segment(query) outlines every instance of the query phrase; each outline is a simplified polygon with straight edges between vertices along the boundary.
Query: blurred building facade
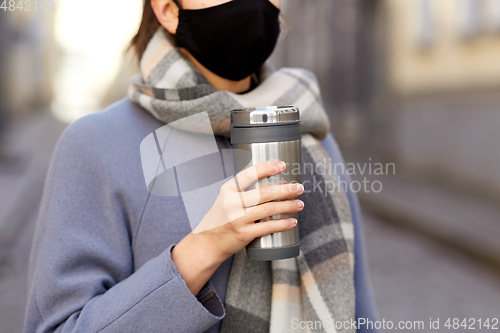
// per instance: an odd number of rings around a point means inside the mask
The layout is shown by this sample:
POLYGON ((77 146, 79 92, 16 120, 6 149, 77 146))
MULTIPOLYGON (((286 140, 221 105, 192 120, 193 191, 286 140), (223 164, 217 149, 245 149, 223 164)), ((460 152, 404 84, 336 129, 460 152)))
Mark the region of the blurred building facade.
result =
POLYGON ((384 146, 389 156, 398 160, 401 167, 433 180, 441 180, 461 185, 469 191, 496 197, 500 194, 500 145, 500 130, 500 1, 494 0, 385 0, 379 3, 384 19, 378 29, 382 31, 384 50, 386 80, 388 88, 384 97, 388 102, 383 105, 389 110, 377 111, 385 114, 385 130, 389 131, 384 146))
POLYGON ((0 11, 0 22, 1 32, 0 43, 1 47, 0 54, 0 95, 4 113, 8 116, 17 116, 31 112, 49 104, 52 97, 51 73, 54 65, 57 60, 57 53, 55 49, 52 31, 53 17, 52 12, 31 12, 16 10, 14 11, 0 11))
POLYGON ((300 66, 313 70, 319 79, 326 108, 332 123, 332 131, 347 156, 366 156, 397 163, 397 170, 413 177, 452 184, 473 193, 495 198, 500 194, 500 149, 497 144, 500 140, 500 60, 500 0, 318 0, 313 3, 305 0, 282 0, 283 13, 291 20, 291 30, 280 42, 272 59, 277 66, 300 66))

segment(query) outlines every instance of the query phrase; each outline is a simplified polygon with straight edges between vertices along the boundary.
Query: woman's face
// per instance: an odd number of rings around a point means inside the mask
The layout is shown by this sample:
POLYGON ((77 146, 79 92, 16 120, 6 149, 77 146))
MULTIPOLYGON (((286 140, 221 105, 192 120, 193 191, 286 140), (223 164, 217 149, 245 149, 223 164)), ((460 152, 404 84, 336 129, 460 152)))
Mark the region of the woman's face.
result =
MULTIPOLYGON (((199 68, 204 74, 217 76, 217 79, 225 79, 235 82, 250 82, 250 74, 255 71, 272 52, 280 32, 278 16, 280 7, 280 0, 248 0, 239 7, 238 2, 231 4, 230 0, 151 0, 151 6, 160 24, 172 35, 177 35, 179 26, 179 15, 184 15, 184 24, 175 40, 182 52, 199 62, 199 68), (239 21, 232 25, 236 28, 229 31, 222 24, 212 25, 213 15, 220 15, 221 19, 228 20, 235 19, 239 21), (212 11, 208 8, 218 7, 212 11), (239 24, 241 20, 245 24, 239 24), (194 50, 194 54, 190 53, 194 50)), ((230 30, 232 22, 227 21, 227 25, 230 30)))
MULTIPOLYGON (((233 0, 181 0, 180 5, 185 9, 201 9, 218 5, 231 1, 233 0)), ((269 0, 272 4, 278 8, 280 8, 280 0, 269 0)))

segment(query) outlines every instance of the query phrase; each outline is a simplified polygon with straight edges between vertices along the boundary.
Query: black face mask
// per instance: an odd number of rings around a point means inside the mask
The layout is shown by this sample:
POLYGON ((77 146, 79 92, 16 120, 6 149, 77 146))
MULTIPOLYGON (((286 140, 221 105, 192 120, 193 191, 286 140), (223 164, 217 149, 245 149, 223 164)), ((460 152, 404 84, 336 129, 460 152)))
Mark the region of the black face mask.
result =
POLYGON ((201 64, 214 73, 229 80, 238 81, 247 77, 256 71, 266 60, 271 54, 274 49, 280 32, 279 17, 280 10, 273 5, 269 0, 233 0, 217 6, 194 10, 187 10, 180 7, 177 0, 173 0, 179 6, 179 21, 175 38, 177 46, 187 49, 201 64))

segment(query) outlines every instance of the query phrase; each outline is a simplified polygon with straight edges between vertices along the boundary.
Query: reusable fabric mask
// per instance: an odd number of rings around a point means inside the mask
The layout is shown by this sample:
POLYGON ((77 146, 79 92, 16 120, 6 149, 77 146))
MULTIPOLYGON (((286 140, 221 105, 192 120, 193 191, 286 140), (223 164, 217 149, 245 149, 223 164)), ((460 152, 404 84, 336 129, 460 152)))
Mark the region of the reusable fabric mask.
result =
POLYGON ((179 22, 176 32, 175 40, 178 47, 186 48, 201 64, 214 73, 229 80, 238 81, 247 77, 257 70, 271 54, 275 47, 280 31, 279 16, 280 10, 268 0, 236 0, 206 8, 193 10, 182 9, 177 0, 173 0, 179 8, 179 22))

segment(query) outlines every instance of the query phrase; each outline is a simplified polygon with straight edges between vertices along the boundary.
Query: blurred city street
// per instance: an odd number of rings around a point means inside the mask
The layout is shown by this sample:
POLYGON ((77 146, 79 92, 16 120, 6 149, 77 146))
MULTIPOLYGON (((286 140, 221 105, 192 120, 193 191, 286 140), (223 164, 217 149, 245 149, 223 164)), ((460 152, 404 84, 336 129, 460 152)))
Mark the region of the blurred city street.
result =
POLYGON ((21 118, 7 124, 0 149, 0 281, 0 332, 21 332, 27 295, 27 280, 28 266, 31 244, 34 233, 39 204, 42 193, 45 177, 53 149, 58 138, 65 126, 55 120, 49 110, 41 110, 35 114, 21 118))
MULTIPOLYGON (((418 218, 410 208, 396 205, 385 216, 390 220, 391 212, 398 215, 400 224, 373 216, 382 215, 379 210, 364 209, 364 230, 368 260, 380 319, 395 321, 424 321, 427 327, 421 332, 430 332, 428 325, 429 318, 440 319, 442 326, 447 318, 498 318, 500 306, 500 276, 498 272, 456 248, 440 242, 423 232, 414 232, 410 222, 404 218, 404 213, 418 218)), ((0 333, 21 332, 27 293, 27 277, 29 254, 44 179, 54 145, 65 125, 58 122, 45 110, 32 117, 25 117, 9 124, 2 149, 0 175, 0 283, 0 333)), ((385 191, 390 191, 398 187, 394 178, 391 186, 387 186, 385 191)), ((422 210, 421 220, 427 221, 429 211, 422 210)), ((387 197, 396 194, 382 192, 387 197)))
MULTIPOLYGON (((277 46, 270 59, 274 67, 299 67, 313 71, 318 80, 325 109, 330 119, 331 130, 347 162, 371 169, 355 169, 352 178, 356 181, 380 182, 383 191, 362 191, 358 193, 364 217, 365 244, 379 318, 394 321, 424 321, 422 332, 469 332, 464 327, 452 331, 443 326, 448 318, 484 320, 500 316, 500 112, 500 0, 315 0, 281 0, 282 30, 277 46), (371 172, 377 164, 394 165, 394 171, 371 172), (439 330, 429 328, 429 319, 441 321, 439 330)), ((130 78, 138 71, 138 60, 124 49, 137 30, 142 15, 142 0, 95 0, 83 6, 72 0, 54 1, 55 11, 0 10, 0 333, 21 333, 27 296, 28 262, 45 178, 55 144, 66 126, 83 115, 95 112, 126 96, 130 78), (109 16, 118 7, 121 15, 109 16)))
MULTIPOLYGON (((500 314, 500 279, 498 273, 476 262, 463 254, 423 236, 393 225, 372 216, 364 214, 365 235, 368 259, 379 317, 395 322, 402 321, 424 321, 426 329, 414 331, 425 332, 437 332, 429 328, 429 318, 440 319, 440 331, 445 332, 450 330, 443 326, 448 318, 457 318, 461 321, 466 318, 484 319, 489 318, 498 318, 500 314)), ((470 332, 470 330, 460 328, 452 332, 470 332)))

